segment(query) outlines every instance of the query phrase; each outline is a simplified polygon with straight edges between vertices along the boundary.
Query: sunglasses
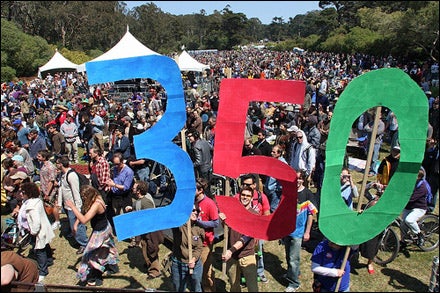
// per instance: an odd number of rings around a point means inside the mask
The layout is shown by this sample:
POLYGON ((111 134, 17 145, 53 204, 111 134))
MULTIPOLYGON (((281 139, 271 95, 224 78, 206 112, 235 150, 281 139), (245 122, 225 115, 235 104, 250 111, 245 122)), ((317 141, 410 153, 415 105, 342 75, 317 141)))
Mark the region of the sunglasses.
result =
POLYGON ((242 185, 247 187, 251 187, 253 183, 243 183, 242 185))
POLYGON ((252 197, 252 194, 244 194, 242 192, 241 196, 243 197, 250 198, 252 197))

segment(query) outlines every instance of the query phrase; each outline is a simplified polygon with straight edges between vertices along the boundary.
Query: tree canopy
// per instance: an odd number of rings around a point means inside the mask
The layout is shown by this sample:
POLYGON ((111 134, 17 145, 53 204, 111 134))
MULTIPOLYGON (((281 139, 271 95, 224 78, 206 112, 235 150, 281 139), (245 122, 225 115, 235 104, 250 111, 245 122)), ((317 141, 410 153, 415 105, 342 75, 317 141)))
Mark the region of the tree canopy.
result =
POLYGON ((264 26, 258 18, 248 19, 245 14, 233 12, 228 4, 221 12, 216 10, 209 16, 203 8, 197 13, 186 15, 174 15, 164 12, 152 2, 128 10, 126 3, 119 1, 1 1, 2 23, 2 50, 1 54, 2 80, 11 76, 30 76, 35 74, 39 67, 50 59, 56 48, 73 62, 79 64, 94 58, 113 47, 124 34, 128 25, 132 34, 140 41, 153 50, 162 54, 170 54, 177 51, 184 45, 188 50, 205 49, 228 50, 266 39, 274 43, 273 48, 280 50, 291 50, 295 45, 310 51, 324 51, 346 53, 362 53, 383 56, 393 55, 415 60, 428 60, 437 61, 439 56, 438 44, 439 28, 439 2, 432 1, 319 1, 320 10, 314 10, 302 15, 297 15, 286 20, 278 16, 274 16, 270 24, 264 26))

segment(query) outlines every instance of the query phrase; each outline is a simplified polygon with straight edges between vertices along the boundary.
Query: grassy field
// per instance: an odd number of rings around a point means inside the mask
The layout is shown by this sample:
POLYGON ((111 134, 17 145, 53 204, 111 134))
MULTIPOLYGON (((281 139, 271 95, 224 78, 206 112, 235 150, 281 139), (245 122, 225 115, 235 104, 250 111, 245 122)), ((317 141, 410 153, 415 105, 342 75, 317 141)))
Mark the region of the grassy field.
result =
MULTIPOLYGON (((431 271, 433 257, 439 254, 439 249, 432 252, 423 252, 414 246, 405 253, 399 253, 398 258, 385 267, 375 266, 376 271, 375 275, 369 275, 366 268, 366 259, 359 257, 359 265, 353 268, 351 274, 351 291, 356 292, 427 292, 431 271)), ((140 248, 128 248, 128 242, 118 241, 117 245, 120 255, 120 272, 114 275, 104 277, 104 287, 113 288, 138 289, 143 290, 154 289, 162 291, 172 291, 173 287, 170 278, 165 276, 152 280, 146 280, 146 269, 140 248)), ((45 284, 52 285, 75 285, 79 283, 75 276, 76 270, 80 257, 75 254, 76 248, 63 235, 68 225, 66 217, 62 215, 62 229, 56 231, 57 236, 50 245, 55 249, 54 254, 55 259, 54 264, 49 270, 49 274, 45 280, 45 284)), ((277 241, 267 241, 264 246, 264 254, 266 275, 269 279, 269 283, 259 283, 260 292, 282 292, 287 285, 282 276, 286 270, 284 247, 277 241)), ((322 235, 315 232, 311 240, 301 252, 301 291, 311 292, 312 274, 310 268, 310 257, 314 247, 322 235)), ((222 275, 221 253, 223 248, 223 240, 215 245, 214 250, 216 281, 217 292, 229 292, 229 285, 222 275)), ((169 252, 169 245, 161 245, 160 254, 162 258, 169 252)), ((22 253, 27 256, 29 248, 22 253)), ((59 288, 52 290, 49 286, 49 291, 59 291, 59 288)), ((243 287, 244 292, 248 291, 243 287)))
MULTIPOLYGON (((400 253, 396 259, 385 267, 375 265, 376 272, 373 276, 368 274, 366 266, 366 259, 359 257, 359 265, 352 268, 351 277, 351 292, 427 292, 430 279, 433 257, 439 255, 439 248, 431 252, 423 252, 415 246, 410 246, 408 250, 400 253)), ((117 245, 120 255, 120 272, 114 275, 104 277, 104 288, 136 289, 144 291, 148 290, 169 291, 173 290, 171 279, 165 275, 160 278, 147 281, 145 264, 140 248, 128 248, 129 241, 118 241, 117 245)), ((45 284, 52 285, 76 285, 78 281, 75 276, 80 257, 75 254, 76 248, 74 244, 64 237, 68 224, 66 216, 62 214, 61 219, 62 225, 61 229, 56 231, 56 237, 50 245, 55 249, 54 254, 55 259, 54 264, 49 270, 49 274, 45 280, 45 284)), ((282 276, 286 271, 286 263, 284 247, 277 241, 267 241, 264 246, 264 254, 266 277, 270 279, 268 283, 259 283, 259 291, 264 292, 283 292, 287 284, 282 276)), ((306 244, 301 252, 301 284, 300 291, 311 292, 312 276, 310 268, 310 257, 315 246, 323 236, 319 232, 314 231, 310 242, 306 244)), ((222 275, 221 253, 223 248, 223 240, 215 244, 214 251, 216 282, 216 288, 218 292, 229 292, 229 285, 222 275)), ((168 242, 161 246, 160 253, 161 258, 170 251, 168 242)), ((354 180, 360 185, 362 181, 362 173, 353 172, 354 180)), ((387 149, 382 149, 380 159, 387 155, 387 149)), ((52 288, 48 287, 48 291, 60 291, 60 288, 52 288)), ((439 209, 437 204, 435 212, 438 216, 439 209)), ((22 253, 28 256, 29 248, 22 253)), ((73 290, 62 290, 65 291, 77 291, 81 289, 77 288, 73 290)), ((245 286, 242 291, 247 292, 245 286)), ((3 220, 7 216, 1 216, 3 220)), ((88 232, 92 231, 89 226, 88 232)))

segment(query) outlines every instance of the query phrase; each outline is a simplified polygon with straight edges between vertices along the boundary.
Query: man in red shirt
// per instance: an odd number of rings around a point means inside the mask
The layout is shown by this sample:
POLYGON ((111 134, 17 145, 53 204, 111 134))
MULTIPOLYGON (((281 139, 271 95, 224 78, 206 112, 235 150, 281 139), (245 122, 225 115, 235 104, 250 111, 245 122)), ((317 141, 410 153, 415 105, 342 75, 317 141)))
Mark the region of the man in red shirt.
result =
POLYGON ((215 273, 212 264, 212 253, 214 238, 215 237, 214 230, 219 224, 218 207, 214 201, 206 195, 205 190, 209 189, 208 181, 203 178, 196 178, 196 187, 195 202, 198 204, 200 211, 196 224, 205 230, 205 238, 203 244, 203 248, 201 256, 201 259, 203 263, 202 286, 204 292, 216 292, 215 281, 215 273))
POLYGON ((98 190, 106 203, 107 201, 107 193, 110 188, 108 187, 107 183, 108 179, 111 179, 110 174, 110 167, 109 163, 103 156, 102 150, 98 146, 94 146, 90 149, 89 154, 91 159, 90 166, 90 172, 91 176, 90 177, 92 186, 98 190))

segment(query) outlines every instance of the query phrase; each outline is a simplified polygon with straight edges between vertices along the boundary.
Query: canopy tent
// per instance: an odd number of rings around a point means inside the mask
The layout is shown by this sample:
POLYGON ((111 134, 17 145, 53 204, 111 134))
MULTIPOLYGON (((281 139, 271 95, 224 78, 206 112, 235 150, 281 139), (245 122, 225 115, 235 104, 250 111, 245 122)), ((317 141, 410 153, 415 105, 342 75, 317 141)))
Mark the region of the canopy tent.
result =
POLYGON ((67 59, 56 49, 55 53, 51 59, 44 65, 40 67, 39 68, 38 73, 38 77, 42 79, 42 74, 43 72, 54 71, 62 71, 73 70, 77 71, 78 65, 72 62, 67 59))
POLYGON ((129 29, 127 25, 127 31, 125 34, 117 44, 109 50, 103 54, 92 60, 79 65, 78 72, 82 72, 86 71, 86 64, 88 63, 100 61, 121 59, 126 58, 143 56, 150 55, 160 55, 160 54, 150 49, 144 45, 139 41, 129 32, 129 29))
POLYGON ((203 72, 205 69, 209 69, 210 67, 209 65, 205 65, 199 62, 192 57, 184 50, 179 56, 175 57, 175 60, 179 67, 180 71, 192 71, 203 72))

